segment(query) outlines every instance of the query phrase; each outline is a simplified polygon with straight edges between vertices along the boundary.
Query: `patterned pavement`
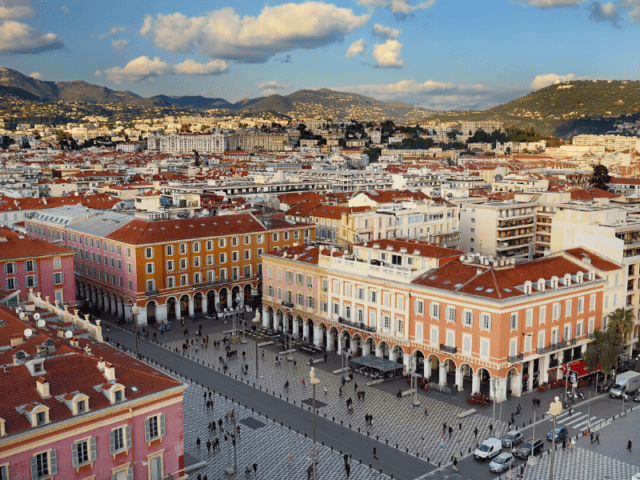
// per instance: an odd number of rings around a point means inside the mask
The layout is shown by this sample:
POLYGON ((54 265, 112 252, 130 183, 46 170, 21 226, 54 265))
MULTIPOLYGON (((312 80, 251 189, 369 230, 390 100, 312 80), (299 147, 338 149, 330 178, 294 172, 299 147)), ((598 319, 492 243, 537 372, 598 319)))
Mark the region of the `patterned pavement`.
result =
MULTIPOLYGON (((317 391, 317 399, 327 404, 319 409, 319 414, 351 427, 364 435, 369 435, 400 449, 428 460, 435 465, 448 463, 453 455, 466 454, 489 434, 490 416, 474 414, 460 420, 457 415, 466 409, 430 398, 419 396, 420 405, 414 408, 410 395, 399 399, 394 395, 376 388, 366 387, 367 377, 356 374, 353 381, 346 383, 340 397, 341 376, 316 368, 316 373, 321 382, 317 391), (366 414, 373 415, 373 425, 367 427, 364 418, 366 414), (358 400, 355 390, 356 383, 359 391, 365 391, 365 399, 358 400), (350 397, 353 402, 353 413, 348 413, 346 401, 350 397), (479 432, 477 442, 473 432, 476 427, 479 432), (428 403, 428 415, 424 414, 425 402, 428 403), (454 427, 450 437, 448 430, 449 426, 454 427), (448 426, 443 435, 443 423, 448 426), (444 437, 444 447, 439 446, 444 437)), ((249 338, 247 344, 232 345, 232 349, 238 351, 237 359, 229 359, 227 373, 271 392, 296 405, 312 396, 309 382, 309 357, 297 352, 290 354, 291 362, 282 355, 263 348, 259 349, 260 372, 261 378, 255 378, 255 341, 249 338), (242 368, 247 364, 249 375, 243 375, 242 368), (280 361, 280 365, 275 364, 276 355, 280 361), (288 379, 289 387, 284 387, 288 379), (301 382, 304 377, 306 386, 301 382)), ((226 358, 224 344, 217 348, 213 348, 213 340, 222 340, 223 334, 211 334, 208 348, 190 346, 187 352, 188 356, 222 371, 220 357, 226 358)), ((175 340, 164 344, 165 348, 182 350, 183 340, 175 340)), ((506 431, 506 423, 496 421, 495 431, 506 431)))

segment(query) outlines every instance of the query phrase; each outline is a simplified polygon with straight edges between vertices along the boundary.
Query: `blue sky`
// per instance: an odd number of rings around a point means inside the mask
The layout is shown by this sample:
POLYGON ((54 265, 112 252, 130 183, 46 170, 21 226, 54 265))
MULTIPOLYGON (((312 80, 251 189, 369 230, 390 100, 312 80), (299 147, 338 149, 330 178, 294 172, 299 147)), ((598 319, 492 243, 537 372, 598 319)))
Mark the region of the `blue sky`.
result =
POLYGON ((287 94, 300 89, 328 88, 364 94, 383 100, 397 100, 436 109, 484 108, 510 100, 547 84, 570 79, 639 79, 638 60, 640 16, 640 0, 614 0, 604 3, 588 0, 407 0, 262 1, 192 0, 185 2, 158 0, 108 1, 77 0, 45 1, 31 0, 0 0, 0 64, 44 80, 81 80, 146 96, 161 94, 219 97, 232 101, 274 93, 287 94))

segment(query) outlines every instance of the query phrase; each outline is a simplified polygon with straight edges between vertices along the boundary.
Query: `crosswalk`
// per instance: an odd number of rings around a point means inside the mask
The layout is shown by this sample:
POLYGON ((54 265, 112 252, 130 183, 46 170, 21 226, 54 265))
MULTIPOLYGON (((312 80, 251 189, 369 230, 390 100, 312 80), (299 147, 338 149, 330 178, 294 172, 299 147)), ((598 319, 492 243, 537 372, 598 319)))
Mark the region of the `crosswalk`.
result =
MULTIPOLYGON (((557 416, 556 423, 557 426, 562 426, 575 429, 582 431, 586 429, 589 425, 593 425, 601 420, 596 416, 590 416, 586 413, 573 412, 570 416, 568 411, 566 411, 557 416)), ((553 418, 549 418, 548 422, 553 422, 553 418)))

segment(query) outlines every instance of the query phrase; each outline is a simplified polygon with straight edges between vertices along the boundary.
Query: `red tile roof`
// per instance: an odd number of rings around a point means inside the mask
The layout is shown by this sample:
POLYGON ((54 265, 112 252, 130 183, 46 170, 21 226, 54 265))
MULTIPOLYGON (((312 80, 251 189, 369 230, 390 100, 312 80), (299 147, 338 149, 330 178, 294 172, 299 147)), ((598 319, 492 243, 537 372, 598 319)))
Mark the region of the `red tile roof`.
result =
POLYGON ((381 239, 367 242, 357 243, 353 247, 364 247, 373 248, 373 245, 380 245, 379 251, 387 251, 387 247, 393 247, 393 251, 399 252, 401 248, 406 248, 408 254, 415 254, 422 257, 431 258, 458 257, 465 252, 460 250, 443 247, 425 241, 404 239, 381 239), (413 253, 418 250, 420 253, 413 253))
POLYGON ((48 256, 54 255, 59 256, 72 255, 75 253, 70 249, 41 240, 17 234, 8 230, 4 229, 0 231, 0 261, 22 258, 30 258, 48 256))
POLYGON ((573 249, 569 249, 565 251, 568 255, 570 255, 583 262, 586 259, 590 260, 590 264, 595 268, 599 270, 606 271, 610 271, 617 270, 622 267, 586 249, 582 248, 575 248, 573 249))

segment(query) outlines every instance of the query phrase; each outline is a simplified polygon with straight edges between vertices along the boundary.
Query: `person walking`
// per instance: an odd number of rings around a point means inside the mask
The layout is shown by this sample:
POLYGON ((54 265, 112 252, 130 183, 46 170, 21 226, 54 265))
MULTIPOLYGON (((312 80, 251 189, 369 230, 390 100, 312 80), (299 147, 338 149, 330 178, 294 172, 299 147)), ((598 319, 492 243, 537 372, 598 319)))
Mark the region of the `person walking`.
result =
POLYGON ((361 392, 362 399, 364 402, 365 398, 365 391, 364 390, 362 391, 361 392))
POLYGON ((210 440, 207 440, 206 446, 208 451, 208 454, 212 453, 211 452, 211 448, 212 444, 210 440))
POLYGON ((427 404, 425 404, 425 408, 424 413, 427 417, 428 415, 428 408, 427 404))
POLYGON ((572 414, 572 407, 570 404, 569 409, 568 417, 569 416, 573 415, 572 414))
POLYGON ((446 433, 447 425, 445 421, 443 424, 443 436, 446 433))
POLYGON ((628 452, 632 452, 632 440, 630 439, 629 438, 627 446, 627 450, 628 452))
POLYGON ((257 474, 257 471, 258 467, 257 463, 254 462, 252 466, 253 470, 254 470, 254 474, 258 475, 257 474))
POLYGON ((440 448, 443 449, 444 447, 444 437, 442 437, 440 443, 440 448))
POLYGON ((594 442, 594 434, 592 430, 590 433, 590 443, 593 444, 594 442))
POLYGON ((357 382, 355 383, 354 384, 354 392, 357 392, 358 386, 357 382))
POLYGON ((448 430, 449 436, 449 438, 451 438, 453 430, 454 429, 450 426, 448 430))
POLYGON ((492 435, 493 429, 493 425, 491 424, 489 424, 489 429, 490 435, 492 435))
POLYGON ((197 437, 196 444, 198 448, 200 447, 201 443, 201 441, 199 437, 197 437))
POLYGON ((476 441, 477 439, 477 437, 479 432, 477 426, 474 429, 474 434, 476 441))
POLYGON ((595 437, 596 437, 595 440, 598 444, 600 444, 599 437, 600 436, 599 432, 596 432, 595 437))
POLYGON ((349 463, 347 461, 345 464, 345 469, 347 478, 351 477, 350 476, 351 468, 349 463))
POLYGON ((454 455, 452 467, 452 471, 458 471, 457 467, 457 463, 458 463, 457 459, 454 455))
POLYGON ((375 447, 373 447, 373 458, 376 460, 378 460, 377 453, 377 448, 375 447))

